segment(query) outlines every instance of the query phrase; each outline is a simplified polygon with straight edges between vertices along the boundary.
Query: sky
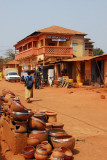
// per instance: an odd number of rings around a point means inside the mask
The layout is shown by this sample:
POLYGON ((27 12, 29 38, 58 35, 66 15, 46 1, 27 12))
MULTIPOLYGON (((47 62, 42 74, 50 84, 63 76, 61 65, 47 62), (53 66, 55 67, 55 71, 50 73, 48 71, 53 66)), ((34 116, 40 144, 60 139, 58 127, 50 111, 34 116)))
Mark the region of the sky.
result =
POLYGON ((88 34, 87 38, 91 38, 91 40, 95 42, 94 44, 94 48, 101 48, 106 54, 107 52, 107 0, 0 0, 0 56, 4 56, 6 52, 6 50, 15 48, 12 46, 25 37, 37 30, 52 26, 52 25, 56 25, 70 29, 86 33, 88 34))

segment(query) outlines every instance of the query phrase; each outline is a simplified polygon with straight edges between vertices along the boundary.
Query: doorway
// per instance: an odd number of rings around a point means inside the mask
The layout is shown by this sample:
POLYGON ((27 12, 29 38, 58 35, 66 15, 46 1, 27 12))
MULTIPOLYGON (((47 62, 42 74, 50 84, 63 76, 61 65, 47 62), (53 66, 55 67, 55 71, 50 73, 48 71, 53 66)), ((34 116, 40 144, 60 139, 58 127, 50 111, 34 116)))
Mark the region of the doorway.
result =
POLYGON ((103 82, 104 78, 104 60, 100 60, 102 61, 92 61, 91 66, 91 78, 92 82, 96 82, 100 84, 101 84, 105 83, 103 82))

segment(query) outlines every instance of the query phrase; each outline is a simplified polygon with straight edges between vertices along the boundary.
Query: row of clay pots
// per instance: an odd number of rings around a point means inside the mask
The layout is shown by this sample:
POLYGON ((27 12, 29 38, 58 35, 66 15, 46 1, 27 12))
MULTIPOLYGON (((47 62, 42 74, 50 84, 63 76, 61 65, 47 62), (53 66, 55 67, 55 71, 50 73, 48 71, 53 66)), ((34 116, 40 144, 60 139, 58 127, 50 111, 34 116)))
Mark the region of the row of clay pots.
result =
POLYGON ((36 118, 38 118, 43 121, 46 122, 50 123, 58 121, 57 120, 57 113, 55 112, 46 111, 44 112, 35 113, 34 116, 36 118))
POLYGON ((49 140, 50 144, 54 147, 52 148, 66 147, 70 149, 71 150, 73 150, 75 145, 75 138, 72 136, 67 134, 64 130, 60 129, 50 129, 49 131, 48 129, 48 133, 46 130, 41 131, 39 130, 34 130, 29 133, 29 143, 27 144, 32 145, 32 142, 34 139, 35 143, 34 142, 33 146, 37 146, 36 145, 39 140, 39 144, 40 143, 43 141, 49 140), (31 144, 30 142, 31 140, 31 144), (32 137, 34 138, 31 138, 32 137))
POLYGON ((44 160, 48 158, 48 155, 50 155, 52 151, 52 146, 47 142, 49 141, 43 141, 42 143, 37 145, 35 150, 34 147, 35 146, 26 146, 23 150, 23 155, 26 159, 30 159, 34 157, 39 160, 44 160))
POLYGON ((38 160, 47 160, 47 159, 49 156, 51 154, 50 159, 53 160, 71 160, 73 158, 73 154, 72 153, 70 149, 69 151, 69 149, 65 147, 57 148, 52 151, 52 150, 51 145, 47 142, 43 142, 43 144, 41 144, 37 145, 36 149, 32 146, 27 146, 23 149, 23 153, 22 151, 24 157, 27 159, 32 159, 34 157, 38 160), (51 153, 52 152, 52 155, 51 153))

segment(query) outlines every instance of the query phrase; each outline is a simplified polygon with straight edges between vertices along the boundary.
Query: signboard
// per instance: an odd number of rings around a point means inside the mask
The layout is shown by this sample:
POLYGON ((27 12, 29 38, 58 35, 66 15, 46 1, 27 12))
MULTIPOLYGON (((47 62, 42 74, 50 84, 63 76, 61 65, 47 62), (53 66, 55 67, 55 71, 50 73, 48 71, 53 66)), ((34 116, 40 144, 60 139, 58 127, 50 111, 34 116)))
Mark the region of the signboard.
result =
POLYGON ((52 39, 52 41, 66 41, 66 39, 52 39))
POLYGON ((65 41, 70 39, 70 37, 60 36, 59 36, 46 36, 46 38, 53 39, 57 40, 55 39, 57 39, 58 42, 58 40, 65 41))

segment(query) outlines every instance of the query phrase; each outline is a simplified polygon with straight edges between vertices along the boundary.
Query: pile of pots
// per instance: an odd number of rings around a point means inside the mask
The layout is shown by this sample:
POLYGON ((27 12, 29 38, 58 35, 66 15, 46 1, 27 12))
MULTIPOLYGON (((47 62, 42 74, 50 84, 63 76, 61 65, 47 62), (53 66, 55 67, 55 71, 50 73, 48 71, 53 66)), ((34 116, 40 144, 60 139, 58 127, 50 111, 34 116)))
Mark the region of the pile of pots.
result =
POLYGON ((75 139, 72 135, 68 135, 66 131, 63 129, 64 125, 63 123, 57 122, 57 113, 49 111, 42 111, 35 113, 23 106, 20 101, 16 96, 15 98, 15 94, 10 91, 6 89, 5 88, 2 92, 3 96, 3 102, 4 102, 2 106, 4 112, 2 116, 9 123, 11 128, 15 130, 15 132, 21 133, 27 133, 28 137, 27 138, 27 146, 24 147, 22 152, 23 156, 27 159, 31 159, 35 157, 38 160, 45 160, 49 158, 53 160, 67 160, 72 159, 73 155, 72 152, 74 148, 75 144, 75 139))

